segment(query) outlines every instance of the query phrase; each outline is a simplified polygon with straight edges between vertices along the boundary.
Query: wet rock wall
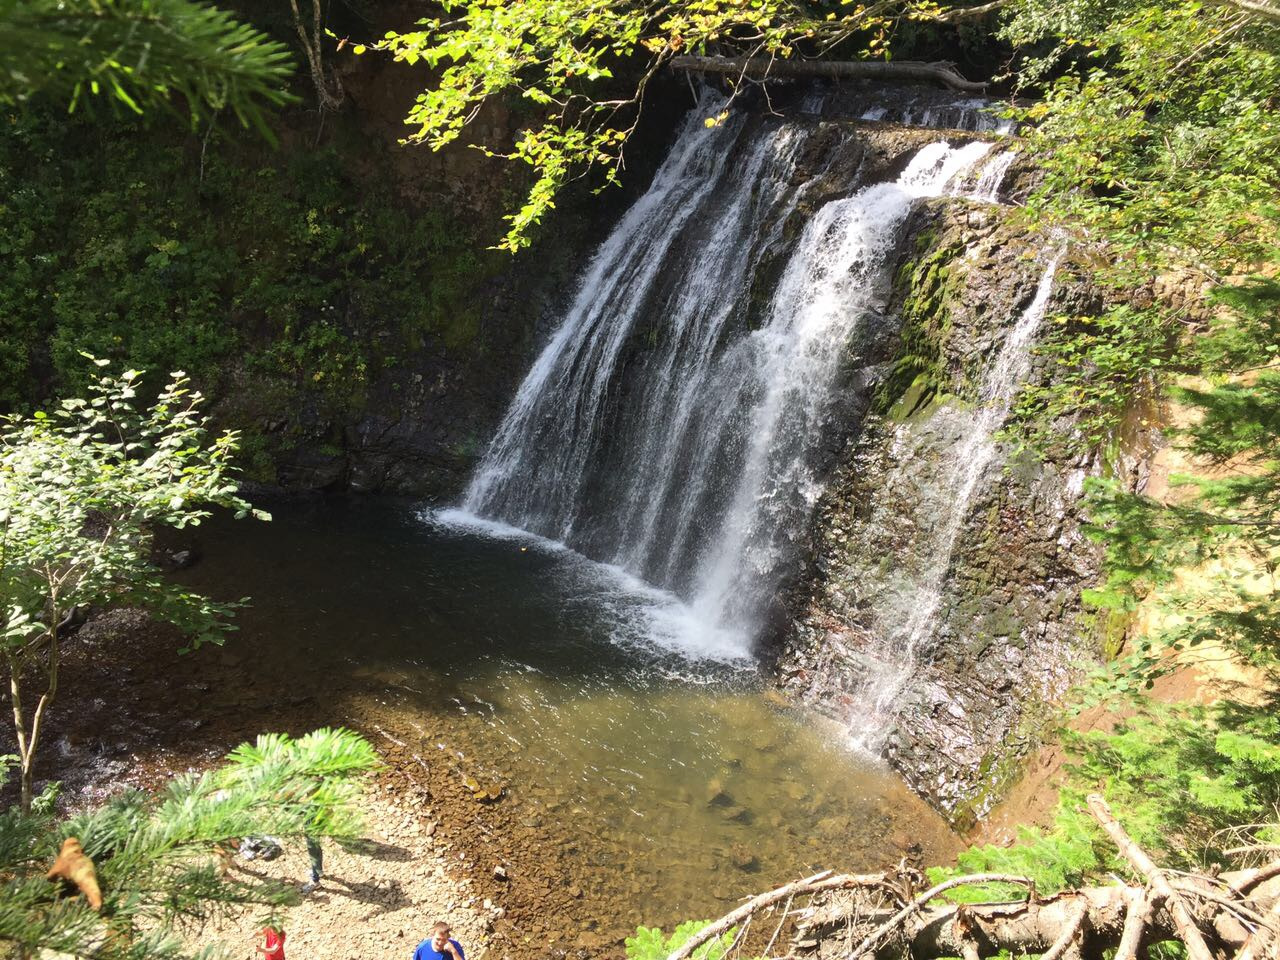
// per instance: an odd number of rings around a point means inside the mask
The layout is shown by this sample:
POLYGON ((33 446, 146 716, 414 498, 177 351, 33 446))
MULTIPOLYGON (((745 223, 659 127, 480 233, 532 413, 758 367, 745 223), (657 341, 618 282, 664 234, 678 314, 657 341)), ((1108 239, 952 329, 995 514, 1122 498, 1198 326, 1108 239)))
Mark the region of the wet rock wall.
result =
MULTIPOLYGON (((1044 267, 1045 243, 1021 234, 1000 207, 949 200, 932 202, 917 211, 901 260, 891 311, 900 323, 897 361, 883 376, 876 399, 878 412, 846 446, 814 516, 809 567, 791 598, 792 622, 777 665, 781 687, 847 723, 851 736, 881 752, 917 792, 961 826, 981 817, 1016 776, 1052 702, 1067 686, 1080 663, 1095 656, 1091 622, 1079 603, 1080 588, 1097 576, 1096 550, 1081 536, 1078 500, 1090 462, 1044 460, 1001 439, 965 504, 949 555, 941 558, 936 529, 956 494, 946 480, 971 424, 983 370, 1031 300, 1044 267), (912 650, 885 649, 885 641, 928 600, 918 588, 938 562, 943 562, 936 611, 912 650), (888 690, 889 703, 871 707, 888 690)), ((1064 266, 1059 270, 1045 324, 1061 313, 1086 314, 1096 308, 1095 296, 1064 266)), ((1047 360, 1032 355, 1030 380, 1053 376, 1047 360)))

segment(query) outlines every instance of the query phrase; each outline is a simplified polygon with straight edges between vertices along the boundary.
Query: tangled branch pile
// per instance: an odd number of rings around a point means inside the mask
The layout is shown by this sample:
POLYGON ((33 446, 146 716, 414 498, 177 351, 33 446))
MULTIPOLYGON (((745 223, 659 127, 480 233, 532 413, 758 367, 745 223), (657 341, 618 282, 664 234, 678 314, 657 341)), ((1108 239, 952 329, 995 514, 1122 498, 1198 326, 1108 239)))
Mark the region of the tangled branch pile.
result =
POLYGON ((1161 869, 1128 835, 1100 795, 1089 796, 1088 809, 1131 866, 1138 882, 1077 889, 1039 897, 1032 879, 1006 874, 974 874, 953 878, 921 892, 921 875, 908 868, 873 875, 833 875, 829 870, 759 895, 705 928, 671 954, 668 960, 687 960, 699 947, 736 928, 739 943, 751 921, 784 903, 778 929, 789 920, 795 925, 787 960, 798 957, 855 960, 958 957, 974 960, 1007 951, 1014 955, 1039 954, 1042 960, 1083 960, 1114 952, 1114 960, 1134 960, 1155 944, 1177 941, 1191 960, 1257 960, 1280 957, 1280 901, 1274 881, 1280 877, 1280 859, 1256 868, 1222 873, 1187 873, 1161 869), (998 902, 932 904, 944 894, 962 887, 981 887, 995 884, 1021 886, 1026 892, 1021 899, 998 902), (790 909, 797 898, 810 898, 806 906, 790 909))

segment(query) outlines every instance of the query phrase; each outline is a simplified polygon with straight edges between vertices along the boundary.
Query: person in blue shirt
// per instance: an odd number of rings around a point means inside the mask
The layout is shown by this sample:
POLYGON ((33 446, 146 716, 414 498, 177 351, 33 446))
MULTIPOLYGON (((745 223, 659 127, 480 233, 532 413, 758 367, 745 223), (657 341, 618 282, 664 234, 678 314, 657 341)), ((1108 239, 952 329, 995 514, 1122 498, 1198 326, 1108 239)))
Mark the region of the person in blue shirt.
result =
POLYGON ((413 960, 465 960, 465 955, 462 947, 457 941, 450 938, 451 927, 441 920, 434 925, 431 937, 421 942, 417 947, 413 956, 413 960))

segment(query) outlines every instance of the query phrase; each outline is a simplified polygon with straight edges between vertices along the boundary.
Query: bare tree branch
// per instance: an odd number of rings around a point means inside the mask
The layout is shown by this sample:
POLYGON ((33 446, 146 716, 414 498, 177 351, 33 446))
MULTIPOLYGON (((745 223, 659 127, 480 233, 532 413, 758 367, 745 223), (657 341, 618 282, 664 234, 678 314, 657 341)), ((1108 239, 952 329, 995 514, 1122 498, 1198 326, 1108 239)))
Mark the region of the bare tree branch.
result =
POLYGON ((854 78, 900 82, 934 82, 963 92, 980 93, 985 91, 988 84, 969 80, 957 72, 953 64, 945 62, 900 61, 896 62, 864 61, 776 60, 765 58, 734 58, 685 55, 674 57, 669 61, 673 68, 698 72, 736 75, 755 78, 804 76, 854 78))
POLYGON ((1105 800, 1099 794, 1090 794, 1086 801, 1092 814, 1132 866, 1147 878, 1155 894, 1164 901, 1187 948, 1191 960, 1214 960, 1213 954, 1204 940, 1194 916, 1183 898, 1171 885, 1166 875, 1128 835, 1115 818, 1105 800))
POLYGON ((959 7, 943 12, 922 17, 932 22, 951 23, 981 17, 997 11, 1011 4, 1014 0, 991 0, 991 2, 971 7, 959 7))
POLYGON ((1280 21, 1280 7, 1262 0, 1215 0, 1217 4, 1230 6, 1245 12, 1275 20, 1280 21))
POLYGON ((1143 941, 1147 926, 1151 920, 1154 906, 1145 891, 1134 891, 1130 898, 1120 942, 1113 960, 1137 960, 1143 941))

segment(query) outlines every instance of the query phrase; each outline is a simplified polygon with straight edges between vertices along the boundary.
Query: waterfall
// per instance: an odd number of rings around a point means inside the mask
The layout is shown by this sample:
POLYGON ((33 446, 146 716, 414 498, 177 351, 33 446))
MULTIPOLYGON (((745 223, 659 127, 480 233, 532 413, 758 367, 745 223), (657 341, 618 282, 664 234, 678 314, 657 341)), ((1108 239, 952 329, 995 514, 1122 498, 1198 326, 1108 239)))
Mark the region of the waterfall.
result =
POLYGON ((991 159, 984 165, 973 192, 976 198, 992 203, 999 202, 1000 192, 1007 174, 1018 154, 1017 149, 1010 149, 1002 152, 991 159))
POLYGON ((817 205, 814 184, 837 176, 849 185, 848 135, 823 124, 756 122, 737 117, 707 129, 701 119, 720 109, 695 110, 648 190, 621 220, 584 272, 576 297, 520 387, 466 492, 462 509, 562 543, 681 597, 704 629, 731 633, 742 651, 748 650, 819 492, 821 447, 830 437, 842 387, 857 368, 854 334, 881 324, 891 279, 891 257, 913 204, 922 197, 940 196, 987 153, 990 145, 933 143, 920 150, 899 177, 817 205), (770 296, 762 290, 762 278, 779 276, 770 296), (820 150, 805 152, 814 137, 823 137, 820 150), (823 156, 821 171, 801 167, 823 156), (808 218, 797 238, 794 226, 802 214, 808 218))
POLYGON ((952 556, 979 483, 1000 452, 994 436, 1007 419, 1014 399, 1030 369, 1032 343, 1046 315, 1061 252, 1052 255, 1043 270, 1033 297, 982 374, 976 411, 953 410, 953 415, 961 419, 961 439, 951 447, 941 470, 937 495, 919 506, 924 511, 937 511, 930 534, 914 545, 913 556, 921 561, 918 574, 905 576, 896 586, 885 584, 876 604, 881 625, 876 646, 866 653, 867 676, 863 679, 861 695, 853 698, 860 706, 850 726, 856 743, 877 753, 885 735, 892 729, 892 717, 901 706, 901 694, 911 679, 918 649, 934 633, 952 556))
POLYGON ((999 115, 999 104, 984 98, 948 98, 931 95, 922 96, 902 102, 877 102, 863 106, 858 118, 868 121, 884 122, 906 126, 961 130, 1002 135, 1014 133, 1016 123, 999 115))

